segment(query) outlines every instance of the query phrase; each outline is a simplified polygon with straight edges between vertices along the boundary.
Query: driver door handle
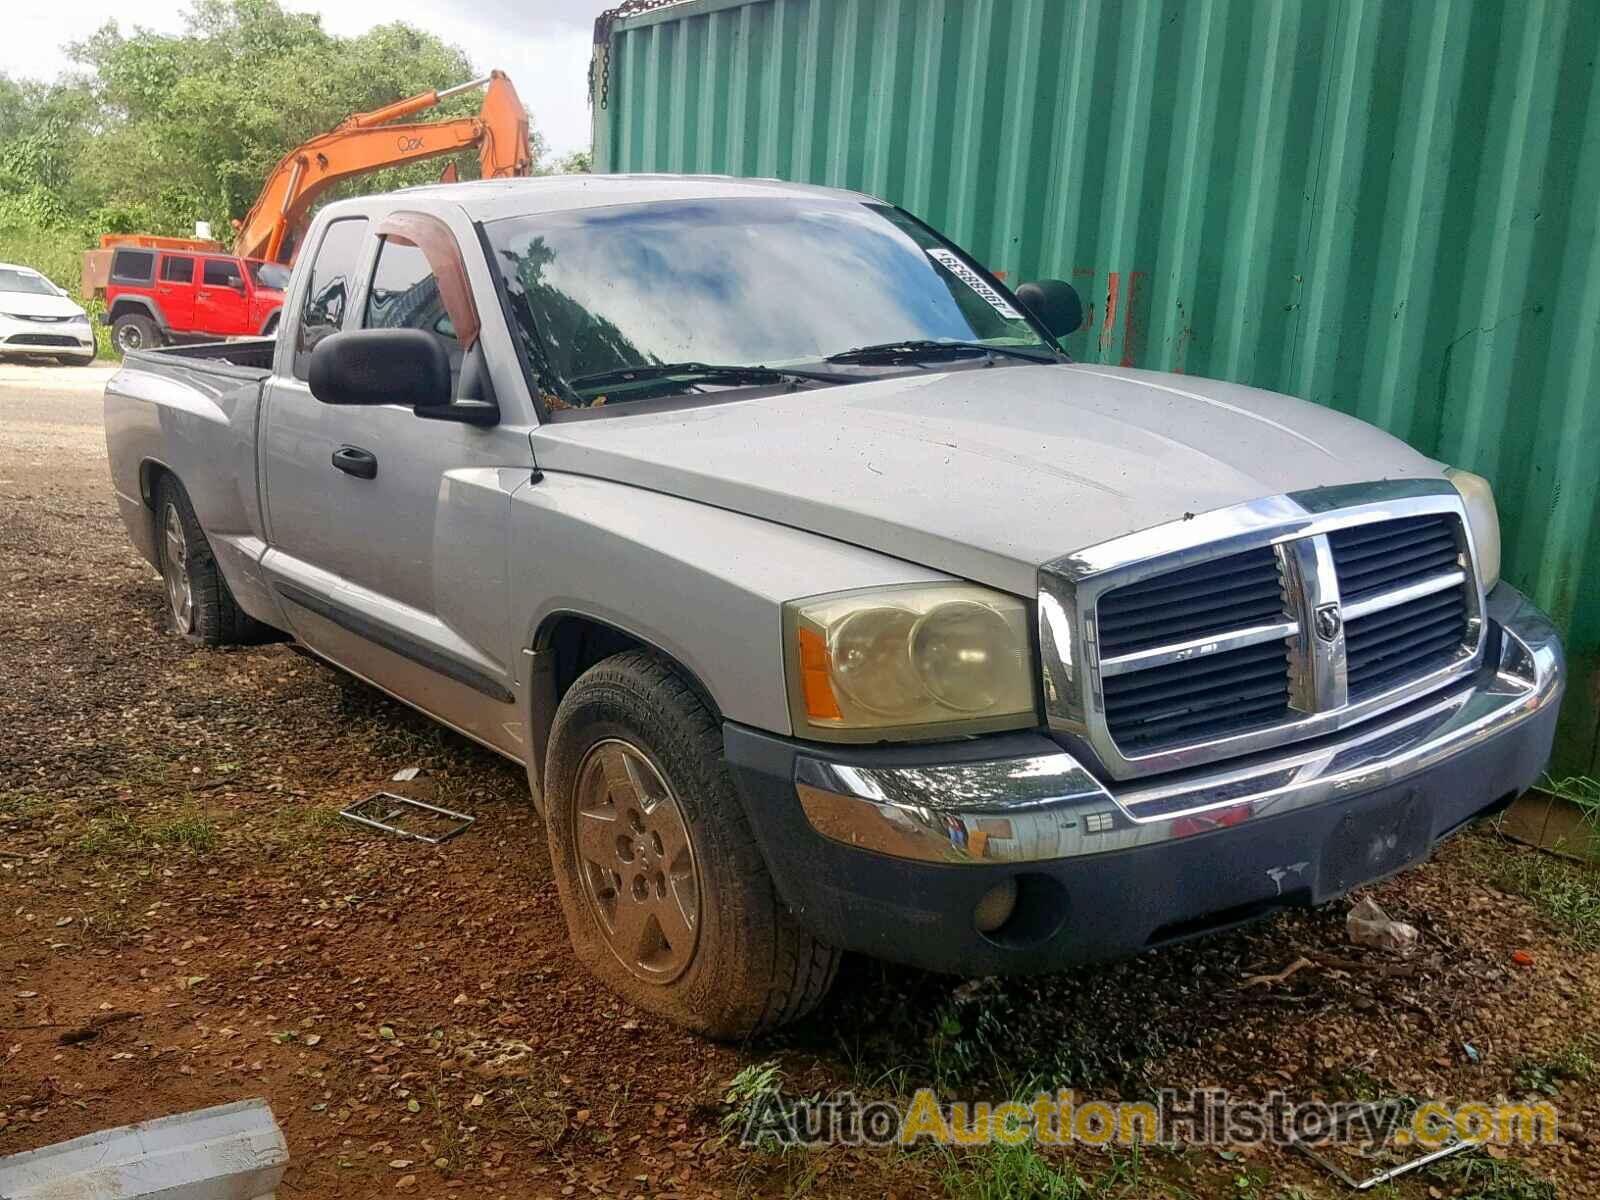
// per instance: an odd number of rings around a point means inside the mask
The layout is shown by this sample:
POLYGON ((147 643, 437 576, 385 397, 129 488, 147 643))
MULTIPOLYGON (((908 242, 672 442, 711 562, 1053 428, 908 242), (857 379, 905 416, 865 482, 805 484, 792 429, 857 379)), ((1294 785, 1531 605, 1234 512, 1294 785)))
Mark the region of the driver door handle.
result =
POLYGON ((345 445, 334 451, 331 457, 332 465, 339 470, 356 477, 364 479, 374 479, 377 472, 377 459, 370 451, 355 446, 345 445))

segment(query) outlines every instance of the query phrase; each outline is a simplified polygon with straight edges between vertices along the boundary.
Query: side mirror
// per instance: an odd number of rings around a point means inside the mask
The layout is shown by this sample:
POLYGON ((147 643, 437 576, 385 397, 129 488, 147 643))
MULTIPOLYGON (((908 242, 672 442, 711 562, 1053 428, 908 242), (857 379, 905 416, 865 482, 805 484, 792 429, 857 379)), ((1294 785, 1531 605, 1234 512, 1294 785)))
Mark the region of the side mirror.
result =
POLYGON ((397 404, 412 408, 450 405, 452 381, 448 354, 437 338, 418 329, 371 329, 334 333, 319 341, 312 353, 307 379, 313 397, 330 405, 374 405, 397 404))
MULTIPOLYGON (((499 424, 500 412, 490 390, 485 398, 478 398, 487 388, 468 386, 472 372, 463 372, 463 398, 455 401, 450 357, 439 337, 418 329, 363 329, 330 334, 315 345, 309 366, 308 384, 315 399, 333 405, 376 405, 395 404, 410 407, 417 417, 487 427, 499 424)), ((476 345, 467 357, 482 353, 476 345)))
POLYGON ((1046 279, 1023 284, 1016 289, 1015 296, 1045 328, 1053 337, 1062 338, 1074 332, 1082 326, 1086 313, 1080 297, 1072 285, 1062 280, 1046 279))

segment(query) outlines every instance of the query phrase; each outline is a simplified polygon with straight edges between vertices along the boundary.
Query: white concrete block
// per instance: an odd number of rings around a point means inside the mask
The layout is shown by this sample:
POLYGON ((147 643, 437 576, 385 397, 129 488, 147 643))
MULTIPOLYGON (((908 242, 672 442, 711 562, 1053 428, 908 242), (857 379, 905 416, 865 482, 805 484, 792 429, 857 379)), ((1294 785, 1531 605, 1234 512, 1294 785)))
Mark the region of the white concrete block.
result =
POLYGON ((88 1134, 79 1138, 0 1159, 0 1200, 270 1200, 286 1169, 289 1158, 285 1139, 264 1099, 252 1099, 88 1134))

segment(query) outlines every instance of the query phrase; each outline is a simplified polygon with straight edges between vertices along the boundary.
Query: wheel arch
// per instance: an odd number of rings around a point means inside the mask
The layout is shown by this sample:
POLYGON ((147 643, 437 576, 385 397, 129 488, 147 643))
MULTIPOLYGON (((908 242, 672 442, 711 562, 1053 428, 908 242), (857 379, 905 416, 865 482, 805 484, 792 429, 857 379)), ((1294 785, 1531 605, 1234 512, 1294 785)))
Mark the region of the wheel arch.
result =
POLYGON ((133 295, 118 296, 106 314, 107 323, 115 322, 120 316, 135 314, 145 316, 153 320, 163 333, 170 331, 170 327, 158 305, 148 297, 133 295))
POLYGON ((586 670, 613 655, 636 649, 659 656, 677 671, 720 723, 723 711, 704 681, 675 655, 648 638, 613 621, 577 609, 560 609, 547 614, 537 627, 527 653, 532 659, 527 701, 529 705, 527 770, 536 804, 544 811, 543 786, 544 766, 555 712, 569 689, 586 670))

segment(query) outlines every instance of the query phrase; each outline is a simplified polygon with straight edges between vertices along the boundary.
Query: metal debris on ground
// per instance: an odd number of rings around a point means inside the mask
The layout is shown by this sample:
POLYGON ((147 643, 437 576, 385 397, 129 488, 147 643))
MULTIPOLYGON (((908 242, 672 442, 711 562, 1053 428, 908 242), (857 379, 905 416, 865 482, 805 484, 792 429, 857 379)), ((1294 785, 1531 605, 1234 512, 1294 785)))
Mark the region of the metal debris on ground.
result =
POLYGON ((475 817, 386 791, 381 791, 340 811, 339 816, 354 823, 438 846, 462 833, 475 822, 475 817))
POLYGON ((1453 1132, 1445 1143, 1414 1158, 1361 1177, 1351 1173, 1332 1156, 1333 1147, 1337 1147, 1359 1163, 1379 1163, 1392 1157, 1394 1131, 1406 1126, 1407 1108, 1404 1100, 1393 1099, 1360 1105, 1342 1112, 1331 1127, 1313 1136, 1293 1138, 1287 1143, 1351 1189, 1363 1191, 1478 1144, 1474 1141, 1459 1139, 1453 1132), (1366 1131, 1377 1134, 1369 1144, 1351 1143, 1343 1140, 1352 1125, 1359 1125, 1366 1131), (1321 1152, 1312 1146, 1322 1147, 1321 1152))
POLYGON ((1416 949, 1420 936, 1419 931, 1412 925, 1392 920, 1376 902, 1369 897, 1360 901, 1349 913, 1347 919, 1347 935, 1351 943, 1407 956, 1416 949))

